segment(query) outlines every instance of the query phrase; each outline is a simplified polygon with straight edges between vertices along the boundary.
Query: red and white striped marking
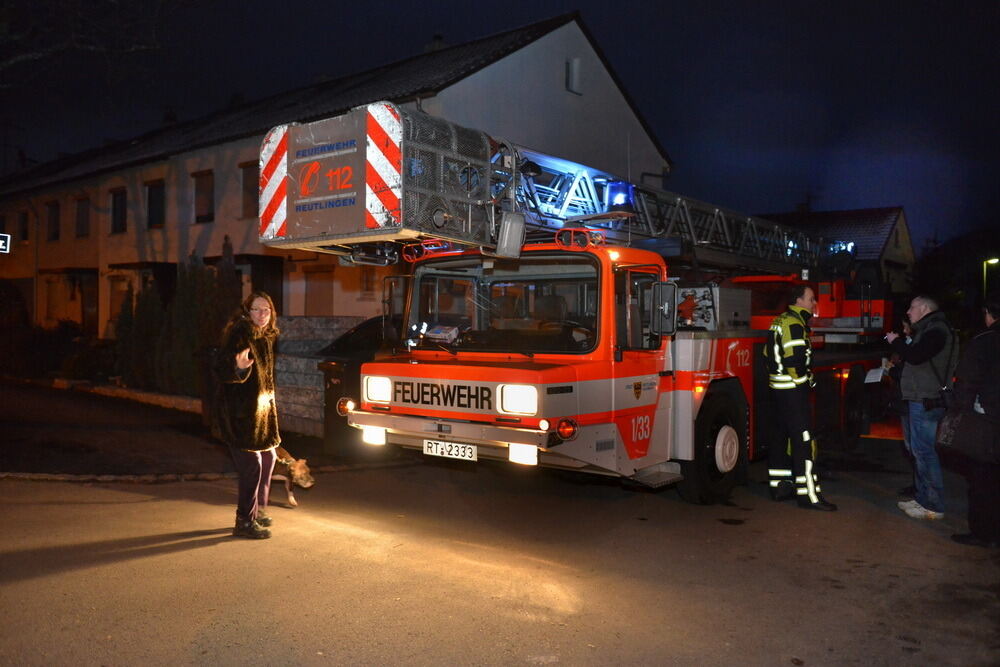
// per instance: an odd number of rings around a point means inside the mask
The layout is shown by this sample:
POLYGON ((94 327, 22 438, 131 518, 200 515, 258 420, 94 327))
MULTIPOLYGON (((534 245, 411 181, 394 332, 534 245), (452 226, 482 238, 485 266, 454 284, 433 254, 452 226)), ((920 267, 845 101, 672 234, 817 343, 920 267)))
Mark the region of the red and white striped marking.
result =
POLYGON ((401 155, 402 123, 397 110, 390 104, 371 104, 367 108, 366 191, 365 201, 366 209, 365 227, 372 229, 393 225, 399 225, 401 221, 401 155))
POLYGON ((259 166, 260 173, 259 188, 259 212, 260 220, 259 235, 261 239, 272 239, 286 236, 286 226, 288 139, 289 125, 281 125, 272 129, 265 138, 262 145, 259 166))

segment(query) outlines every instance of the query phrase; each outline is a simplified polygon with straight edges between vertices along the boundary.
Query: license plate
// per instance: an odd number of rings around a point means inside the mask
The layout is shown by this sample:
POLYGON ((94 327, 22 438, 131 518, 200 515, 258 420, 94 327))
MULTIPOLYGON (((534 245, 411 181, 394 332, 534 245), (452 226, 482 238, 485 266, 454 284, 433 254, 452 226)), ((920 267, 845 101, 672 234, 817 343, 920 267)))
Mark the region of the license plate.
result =
POLYGON ((424 440, 423 451, 424 455, 429 455, 463 460, 478 461, 478 451, 476 445, 463 444, 432 440, 424 440))

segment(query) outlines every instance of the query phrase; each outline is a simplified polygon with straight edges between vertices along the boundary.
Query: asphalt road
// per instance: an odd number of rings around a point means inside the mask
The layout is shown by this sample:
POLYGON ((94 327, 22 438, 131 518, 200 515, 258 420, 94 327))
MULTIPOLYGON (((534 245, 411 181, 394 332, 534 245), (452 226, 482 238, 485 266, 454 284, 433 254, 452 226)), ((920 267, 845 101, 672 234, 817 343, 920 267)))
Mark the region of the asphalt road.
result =
MULTIPOLYGON (((37 482, 0 478, 0 498, 6 517, 0 552, 0 593, 5 613, 0 629, 0 664, 389 664, 997 665, 1000 654, 1000 553, 954 545, 947 535, 965 528, 960 506, 942 522, 916 522, 896 510, 894 491, 908 476, 896 442, 870 440, 859 453, 830 453, 824 490, 842 509, 836 513, 808 512, 766 500, 759 463, 728 506, 687 506, 671 491, 641 492, 602 480, 506 465, 427 461, 414 454, 318 474, 315 488, 298 492, 299 509, 282 507, 283 493, 275 492, 273 539, 245 541, 230 537, 236 485, 229 479, 152 484, 37 482)), ((121 429, 150 442, 169 430, 154 420, 155 411, 121 429)), ((96 401, 89 408, 90 419, 113 425, 96 401)), ((960 503, 961 480, 948 476, 953 503, 960 503)), ((0 403, 5 438, 16 425, 0 403)))

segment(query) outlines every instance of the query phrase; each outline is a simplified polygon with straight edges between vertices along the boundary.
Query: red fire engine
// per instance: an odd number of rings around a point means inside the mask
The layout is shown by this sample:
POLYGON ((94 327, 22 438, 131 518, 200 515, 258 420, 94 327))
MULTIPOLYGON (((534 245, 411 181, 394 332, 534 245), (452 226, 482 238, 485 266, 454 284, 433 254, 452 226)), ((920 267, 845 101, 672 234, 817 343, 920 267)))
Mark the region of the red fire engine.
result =
MULTIPOLYGON (((821 269, 825 258, 844 245, 809 238, 798 231, 673 194, 631 184, 606 173, 521 147, 382 101, 318 123, 275 127, 265 140, 261 158, 261 240, 268 245, 337 254, 345 261, 386 265, 404 259, 413 271, 390 281, 388 304, 401 303, 403 311, 400 348, 362 367, 360 396, 344 397, 337 407, 370 445, 396 444, 433 456, 468 460, 499 459, 623 477, 654 487, 675 483, 685 499, 704 503, 723 499, 770 440, 767 381, 761 350, 771 318, 785 308, 780 289, 821 269)), ((863 378, 881 359, 863 344, 880 336, 890 318, 887 301, 847 297, 844 280, 811 280, 819 299, 814 331, 817 427, 859 429, 863 420, 863 378)))

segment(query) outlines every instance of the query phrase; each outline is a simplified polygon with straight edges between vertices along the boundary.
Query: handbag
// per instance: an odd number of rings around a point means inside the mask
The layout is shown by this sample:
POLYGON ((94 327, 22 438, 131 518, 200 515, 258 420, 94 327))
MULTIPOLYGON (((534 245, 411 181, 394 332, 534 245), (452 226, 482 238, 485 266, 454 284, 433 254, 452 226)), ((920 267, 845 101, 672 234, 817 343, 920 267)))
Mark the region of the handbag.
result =
POLYGON ((938 428, 936 440, 937 446, 948 452, 955 452, 971 460, 984 463, 1000 464, 1000 444, 998 440, 999 427, 998 422, 984 414, 968 411, 950 411, 942 419, 938 428))

